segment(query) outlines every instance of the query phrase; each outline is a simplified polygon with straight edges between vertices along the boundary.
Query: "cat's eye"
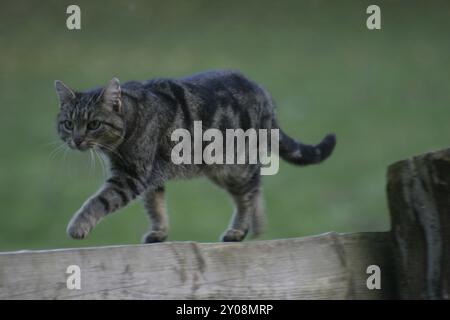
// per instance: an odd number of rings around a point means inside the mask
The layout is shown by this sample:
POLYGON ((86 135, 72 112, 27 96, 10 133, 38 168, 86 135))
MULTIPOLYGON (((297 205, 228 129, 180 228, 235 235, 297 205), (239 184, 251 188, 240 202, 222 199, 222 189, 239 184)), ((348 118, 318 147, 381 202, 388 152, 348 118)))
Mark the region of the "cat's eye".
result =
POLYGON ((74 126, 73 122, 68 120, 66 121, 64 121, 63 124, 64 130, 65 128, 68 132, 69 131, 73 130, 74 126))
POLYGON ((90 121, 87 125, 87 129, 90 130, 96 130, 100 127, 101 123, 100 121, 94 120, 95 121, 90 121))

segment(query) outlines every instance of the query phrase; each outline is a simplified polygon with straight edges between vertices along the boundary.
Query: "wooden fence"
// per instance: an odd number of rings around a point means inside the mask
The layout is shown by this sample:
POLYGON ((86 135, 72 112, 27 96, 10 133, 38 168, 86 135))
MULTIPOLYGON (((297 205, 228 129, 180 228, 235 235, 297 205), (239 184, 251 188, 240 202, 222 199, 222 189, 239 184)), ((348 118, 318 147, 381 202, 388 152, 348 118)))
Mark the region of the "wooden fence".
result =
POLYGON ((391 216, 392 231, 348 234, 329 233, 311 237, 238 243, 221 243, 171 242, 159 244, 37 251, 24 251, 0 253, 0 299, 448 299, 450 286, 450 149, 422 155, 392 164, 388 170, 387 192, 391 216), (80 288, 69 289, 67 268, 72 265, 80 266, 80 288), (369 286, 379 280, 380 288, 369 286))

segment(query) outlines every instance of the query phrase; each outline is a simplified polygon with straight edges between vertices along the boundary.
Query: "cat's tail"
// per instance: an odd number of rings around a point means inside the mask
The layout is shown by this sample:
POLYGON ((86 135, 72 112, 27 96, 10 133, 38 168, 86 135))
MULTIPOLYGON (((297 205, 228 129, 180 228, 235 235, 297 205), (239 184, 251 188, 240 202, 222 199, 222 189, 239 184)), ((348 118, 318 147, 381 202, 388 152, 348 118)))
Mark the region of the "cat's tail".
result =
POLYGON ((293 164, 302 165, 317 164, 328 158, 332 153, 336 144, 336 138, 335 134, 327 134, 320 143, 315 145, 310 145, 301 143, 288 136, 280 129, 279 155, 286 161, 293 164))

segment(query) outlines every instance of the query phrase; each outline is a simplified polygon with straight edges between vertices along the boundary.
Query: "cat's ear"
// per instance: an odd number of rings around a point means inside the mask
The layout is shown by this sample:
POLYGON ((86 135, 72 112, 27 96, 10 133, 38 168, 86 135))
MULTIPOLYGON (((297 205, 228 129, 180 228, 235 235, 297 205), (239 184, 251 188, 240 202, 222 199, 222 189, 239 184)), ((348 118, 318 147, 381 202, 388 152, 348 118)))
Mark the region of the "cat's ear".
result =
POLYGON ((119 80, 115 77, 110 80, 110 81, 104 89, 102 93, 102 97, 103 101, 107 106, 112 107, 113 110, 117 112, 121 112, 121 89, 119 80))
POLYGON ((73 90, 72 90, 60 80, 56 80, 54 84, 59 99, 60 105, 61 106, 66 103, 75 98, 75 94, 73 90))

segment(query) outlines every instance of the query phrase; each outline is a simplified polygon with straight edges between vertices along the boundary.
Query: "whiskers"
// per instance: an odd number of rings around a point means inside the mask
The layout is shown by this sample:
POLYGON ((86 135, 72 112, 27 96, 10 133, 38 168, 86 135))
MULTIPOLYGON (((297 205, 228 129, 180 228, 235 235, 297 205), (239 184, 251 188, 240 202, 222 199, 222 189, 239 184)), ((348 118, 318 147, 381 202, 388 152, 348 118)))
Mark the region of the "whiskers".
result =
MULTIPOLYGON (((124 165, 128 164, 126 157, 119 153, 115 148, 114 142, 105 144, 97 141, 86 141, 90 147, 83 156, 84 158, 88 154, 89 159, 85 158, 88 162, 84 169, 87 174, 92 177, 98 171, 97 168, 101 168, 101 174, 105 179, 109 176, 108 167, 109 165, 108 160, 109 156, 112 156, 124 165), (100 165, 97 165, 97 160, 100 165)), ((77 157, 81 156, 77 152, 74 159, 71 157, 68 158, 68 154, 71 149, 65 142, 61 143, 61 139, 47 143, 46 145, 54 145, 60 143, 49 153, 48 160, 49 165, 53 168, 53 163, 50 165, 50 163, 57 159, 60 156, 67 172, 71 177, 73 162, 78 163, 77 157)), ((119 134, 118 131, 107 129, 110 138, 114 136, 115 143, 118 144, 123 141, 125 135, 119 134)))
POLYGON ((90 171, 91 173, 95 172, 95 165, 96 167, 95 161, 96 161, 94 157, 93 150, 94 149, 89 149, 89 157, 90 167, 90 171))
MULTIPOLYGON (((91 153, 93 153, 99 161, 100 165, 102 169, 103 178, 106 179, 108 174, 107 173, 106 164, 102 154, 100 152, 100 155, 94 147, 92 150, 91 148, 91 153)), ((95 163, 95 160, 94 161, 95 163)))
MULTIPOLYGON (((68 154, 71 149, 66 143, 59 141, 54 141, 45 145, 53 145, 59 143, 49 154, 47 158, 47 165, 49 170, 51 166, 53 168, 50 170, 55 170, 54 161, 59 158, 62 163, 63 169, 65 166, 65 171, 70 179, 72 176, 72 163, 68 158, 68 154)), ((88 162, 89 162, 88 166, 86 170, 91 178, 95 174, 97 167, 96 161, 100 162, 101 174, 105 180, 108 175, 106 160, 101 152, 96 149, 98 143, 94 143, 92 148, 88 149, 89 158, 88 162)), ((120 158, 120 155, 109 147, 105 145, 101 146, 106 150, 107 148, 109 152, 116 153, 120 158)))
MULTIPOLYGON (((59 153, 60 155, 62 151, 66 151, 63 153, 66 154, 66 153, 69 148, 65 143, 59 143, 61 144, 52 150, 54 151, 51 151, 48 157, 48 161, 54 160, 59 153)), ((59 142, 53 142, 50 144, 54 144, 59 142)))
POLYGON ((58 141, 54 141, 44 144, 44 146, 53 146, 56 144, 60 144, 54 148, 49 153, 47 157, 46 166, 46 170, 49 170, 54 171, 56 166, 54 162, 59 156, 61 160, 62 159, 64 164, 63 167, 67 167, 66 168, 65 172, 69 172, 69 178, 71 175, 70 176, 71 169, 69 163, 65 160, 67 160, 67 154, 70 149, 68 145, 60 140, 56 140, 58 141))

